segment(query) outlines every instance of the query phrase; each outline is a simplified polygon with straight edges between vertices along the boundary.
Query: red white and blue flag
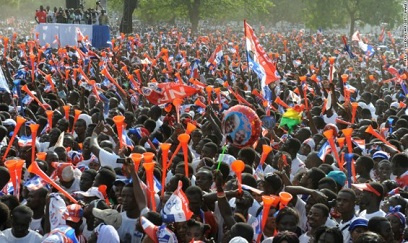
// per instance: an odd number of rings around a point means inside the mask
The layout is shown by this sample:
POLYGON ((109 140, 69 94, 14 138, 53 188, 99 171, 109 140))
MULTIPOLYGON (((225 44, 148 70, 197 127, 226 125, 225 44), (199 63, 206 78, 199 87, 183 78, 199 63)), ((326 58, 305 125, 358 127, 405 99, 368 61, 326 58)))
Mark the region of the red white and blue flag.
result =
POLYGON ((206 63, 206 65, 209 69, 212 65, 213 69, 216 69, 221 62, 222 62, 223 56, 223 52, 222 45, 218 45, 206 63))
POLYGON ((269 101, 271 101, 271 91, 268 86, 272 82, 279 80, 278 76, 276 73, 276 65, 268 56, 261 45, 252 28, 245 20, 244 24, 246 43, 246 48, 247 58, 250 69, 254 71, 257 75, 261 81, 262 96, 269 101))
POLYGON ((186 196, 182 190, 182 183, 183 182, 179 181, 178 188, 174 191, 172 195, 161 210, 161 214, 164 222, 168 223, 175 222, 183 222, 187 221, 192 217, 193 213, 189 208, 189 204, 188 200, 186 196))
POLYGON ((319 158, 323 161, 325 161, 325 159, 326 155, 330 153, 331 152, 331 148, 329 143, 327 140, 320 149, 318 153, 319 158))

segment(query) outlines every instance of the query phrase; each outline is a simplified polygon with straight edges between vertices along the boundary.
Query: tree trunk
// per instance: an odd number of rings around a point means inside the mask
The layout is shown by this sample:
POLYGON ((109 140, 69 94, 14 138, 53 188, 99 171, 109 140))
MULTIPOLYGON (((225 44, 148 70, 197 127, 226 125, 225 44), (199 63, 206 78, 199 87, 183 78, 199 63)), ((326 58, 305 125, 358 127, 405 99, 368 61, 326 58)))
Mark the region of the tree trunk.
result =
POLYGON ((189 6, 189 14, 190 22, 192 25, 192 33, 196 33, 197 31, 200 18, 200 10, 201 0, 194 0, 193 4, 189 6))
POLYGON ((124 2, 124 6, 123 15, 120 26, 120 32, 125 34, 134 32, 133 31, 132 24, 132 15, 134 11, 137 6, 138 1, 136 0, 125 0, 124 2))

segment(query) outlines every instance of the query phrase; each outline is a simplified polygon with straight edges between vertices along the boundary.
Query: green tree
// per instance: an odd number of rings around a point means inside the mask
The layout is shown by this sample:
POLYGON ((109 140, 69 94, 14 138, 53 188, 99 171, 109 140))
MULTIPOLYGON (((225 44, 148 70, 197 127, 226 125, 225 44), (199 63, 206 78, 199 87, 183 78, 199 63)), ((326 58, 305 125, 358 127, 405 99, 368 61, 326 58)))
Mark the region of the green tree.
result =
POLYGON ((322 27, 327 28, 344 26, 346 23, 350 24, 349 34, 352 35, 354 31, 356 21, 360 21, 372 25, 378 25, 384 22, 388 23, 392 27, 401 22, 403 10, 402 7, 402 0, 389 0, 385 1, 369 0, 340 0, 336 1, 328 0, 306 0, 306 16, 307 20, 306 23, 309 27, 314 28, 322 27))

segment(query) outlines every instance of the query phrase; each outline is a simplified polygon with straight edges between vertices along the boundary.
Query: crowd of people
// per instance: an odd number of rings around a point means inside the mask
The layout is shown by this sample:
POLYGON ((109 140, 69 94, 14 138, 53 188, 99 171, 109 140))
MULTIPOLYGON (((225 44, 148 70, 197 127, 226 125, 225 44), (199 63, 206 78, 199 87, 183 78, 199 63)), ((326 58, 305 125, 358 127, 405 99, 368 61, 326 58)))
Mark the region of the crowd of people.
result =
POLYGON ((292 242, 406 242, 408 238, 406 227, 408 175, 408 128, 406 51, 402 40, 394 40, 390 31, 386 39, 365 35, 344 43, 340 35, 322 32, 306 34, 302 29, 282 33, 260 25, 255 30, 260 43, 276 69, 276 80, 264 86, 248 61, 245 33, 227 28, 213 31, 202 29, 197 34, 189 30, 163 25, 143 28, 141 32, 112 38, 110 49, 96 50, 81 37, 77 46, 67 46, 56 49, 40 45, 37 37, 27 40, 18 33, 2 37, 0 84, 0 155, 2 159, 0 169, 0 242, 232 242, 292 242), (256 136, 237 142, 228 135, 243 119, 247 119, 256 136), (300 119, 295 123, 284 122, 295 109, 300 119), (230 119, 225 119, 233 107, 237 113, 230 119), (253 118, 244 117, 248 110, 255 114, 253 118))
POLYGON ((36 10, 35 16, 35 20, 38 24, 43 23, 65 23, 74 24, 105 25, 109 25, 109 20, 107 15, 106 10, 101 7, 98 1, 95 9, 89 8, 85 10, 82 4, 80 8, 74 9, 64 9, 61 7, 52 9, 48 6, 45 8, 41 5, 39 9, 36 10))

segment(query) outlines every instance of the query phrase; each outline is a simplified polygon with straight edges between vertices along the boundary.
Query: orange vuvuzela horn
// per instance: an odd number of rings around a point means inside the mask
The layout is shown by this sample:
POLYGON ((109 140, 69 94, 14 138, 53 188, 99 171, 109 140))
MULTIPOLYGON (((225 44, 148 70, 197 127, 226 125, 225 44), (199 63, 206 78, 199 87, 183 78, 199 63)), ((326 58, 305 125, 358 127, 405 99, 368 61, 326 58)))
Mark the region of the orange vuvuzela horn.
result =
POLYGON ((64 105, 63 108, 65 116, 65 118, 68 122, 69 120, 69 115, 71 107, 70 105, 64 105))
POLYGON ((195 100, 194 105, 198 106, 204 109, 206 108, 206 105, 203 103, 202 102, 200 99, 196 99, 196 102, 195 100))
POLYGON ((214 88, 214 91, 216 94, 219 106, 219 108, 220 112, 222 108, 221 99, 221 88, 217 87, 219 88, 214 88))
POLYGON ((71 194, 70 194, 62 188, 53 180, 41 170, 36 161, 33 161, 27 170, 29 172, 37 175, 46 182, 53 186, 55 188, 72 202, 76 204, 78 203, 76 199, 71 196, 71 194))
POLYGON ((130 157, 134 164, 134 169, 136 173, 137 174, 139 170, 140 163, 143 158, 143 155, 139 153, 131 153, 129 157, 130 157))
POLYGON ((242 193, 242 172, 245 168, 245 165, 243 161, 241 160, 235 160, 231 165, 231 170, 235 172, 236 176, 237 176, 238 188, 239 193, 242 193))
POLYGON ((32 154, 31 161, 34 161, 35 160, 35 156, 36 152, 35 151, 36 145, 36 141, 38 130, 40 125, 38 124, 30 124, 29 126, 31 131, 32 141, 32 154))
POLYGON ((23 160, 8 160, 3 164, 8 168, 10 175, 10 181, 12 182, 14 190, 13 195, 14 195, 18 198, 19 198, 20 192, 21 177, 22 169, 23 166, 25 161, 23 160))
POLYGON ((75 109, 74 112, 74 119, 72 127, 72 129, 71 133, 73 134, 75 129, 75 125, 82 111, 77 109, 75 109))
POLYGON ((39 106, 45 110, 47 110, 46 106, 35 96, 32 93, 29 89, 27 85, 23 85, 21 88, 21 90, 25 92, 38 103, 39 106))
POLYGON ((174 107, 175 105, 177 119, 177 123, 180 123, 180 107, 183 101, 181 98, 175 98, 172 103, 173 103, 174 107))
POLYGON ((286 192, 281 192, 279 193, 280 201, 280 210, 287 206, 290 201, 291 201, 293 197, 290 193, 286 192))
POLYGON ((107 69, 106 67, 101 71, 101 75, 102 74, 112 82, 126 97, 127 95, 127 94, 122 88, 110 74, 107 69))
POLYGON ((114 122, 117 130, 119 141, 120 148, 123 148, 123 126, 125 118, 124 116, 116 115, 118 116, 114 116, 113 119, 114 122))
POLYGON ((3 156, 2 161, 6 161, 5 160, 7 157, 9 151, 15 139, 15 138, 21 127, 26 121, 26 119, 20 116, 17 116, 16 121, 16 125, 14 129, 13 134, 9 142, 5 152, 3 156))
POLYGON ((36 153, 36 158, 39 160, 44 160, 45 161, 46 160, 47 152, 40 152, 36 153))
POLYGON ((165 187, 165 183, 167 171, 167 167, 168 153, 171 146, 171 144, 169 143, 162 143, 161 142, 160 147, 162 154, 162 183, 161 196, 164 196, 165 187))
POLYGON ((369 125, 367 129, 366 128, 365 132, 369 133, 381 141, 385 144, 391 147, 399 152, 400 152, 395 146, 390 143, 378 133, 375 131, 371 125, 369 125))
POLYGON ((275 207, 276 207, 280 200, 280 197, 275 195, 269 195, 271 196, 263 195, 262 198, 264 209, 263 207, 262 218, 261 227, 262 231, 264 230, 270 209, 272 206, 275 207))
POLYGON ((353 102, 352 104, 351 102, 352 108, 352 116, 351 123, 354 124, 355 122, 356 112, 358 107, 358 103, 357 102, 353 102))
POLYGON ((207 93, 207 104, 210 105, 211 105, 211 94, 213 90, 213 87, 211 86, 207 86, 205 89, 207 93))
POLYGON ((290 107, 285 103, 285 102, 281 100, 279 96, 274 100, 275 103, 285 108, 286 109, 290 107))
POLYGON ((155 163, 155 162, 146 162, 142 164, 144 168, 146 173, 146 177, 150 200, 151 205, 151 209, 152 211, 156 211, 155 197, 154 186, 153 178, 153 174, 155 163))
POLYGON ((45 112, 47 117, 48 125, 48 126, 51 131, 52 128, 52 124, 53 126, 52 122, 53 116, 54 111, 50 110, 46 110, 45 112))
POLYGON ((54 84, 52 80, 52 78, 50 74, 47 74, 45 77, 45 78, 48 82, 50 85, 53 92, 55 92, 55 88, 54 84))
POLYGON ((338 153, 334 140, 334 137, 333 130, 331 129, 324 131, 323 134, 327 139, 330 145, 332 152, 333 153, 335 158, 338 163, 340 171, 341 170, 343 170, 343 164, 342 164, 339 156, 338 153))
POLYGON ((338 118, 336 118, 335 122, 336 120, 336 123, 347 125, 349 126, 353 124, 351 123, 338 118))
POLYGON ((272 150, 272 147, 265 144, 263 145, 262 146, 262 153, 260 161, 260 162, 261 167, 264 163, 268 155, 272 150))
POLYGON ((345 137, 346 142, 348 149, 348 153, 352 153, 352 142, 351 138, 353 130, 353 128, 346 128, 348 129, 343 129, 342 132, 345 137))
POLYGON ((187 124, 186 133, 188 134, 192 134, 190 133, 196 129, 196 126, 193 124, 189 122, 187 124))
POLYGON ((342 74, 341 76, 342 80, 344 83, 347 82, 349 76, 347 75, 349 74, 342 74))
POLYGON ((186 133, 185 133, 178 135, 178 139, 180 143, 183 150, 184 159, 185 175, 188 179, 189 178, 188 163, 188 142, 190 138, 190 135, 186 133))

